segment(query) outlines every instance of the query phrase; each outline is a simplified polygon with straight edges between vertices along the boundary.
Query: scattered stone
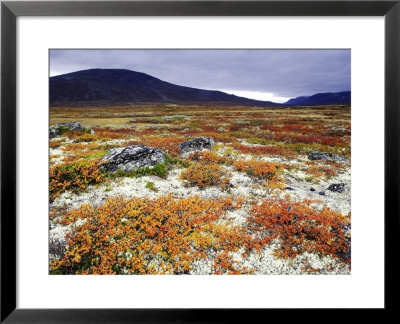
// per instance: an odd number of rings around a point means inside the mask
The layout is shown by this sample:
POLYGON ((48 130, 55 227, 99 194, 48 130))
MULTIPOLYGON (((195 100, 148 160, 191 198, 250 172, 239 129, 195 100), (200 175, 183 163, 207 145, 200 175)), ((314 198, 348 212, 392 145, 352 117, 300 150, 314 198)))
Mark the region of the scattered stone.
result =
POLYGON ((156 165, 158 163, 163 163, 165 160, 165 156, 164 152, 160 149, 147 146, 143 145, 133 145, 123 148, 116 148, 111 150, 110 153, 103 157, 102 162, 105 162, 104 167, 110 172, 116 172, 117 170, 121 170, 127 172, 132 170, 136 170, 143 167, 148 167, 156 165))
POLYGON ((206 148, 210 149, 215 145, 215 141, 211 138, 203 137, 198 137, 192 140, 189 140, 179 145, 181 154, 184 154, 188 152, 197 151, 202 150, 206 148))
POLYGON ((336 154, 330 153, 321 152, 317 151, 313 151, 308 155, 308 159, 311 160, 316 160, 335 161, 344 161, 348 160, 348 158, 344 156, 336 154))
POLYGON ((290 191, 294 191, 297 190, 291 187, 287 187, 284 189, 290 191))
POLYGON ((340 183, 338 184, 334 184, 328 185, 330 186, 326 189, 331 191, 334 192, 338 192, 340 193, 344 191, 345 184, 344 183, 340 183))
MULTIPOLYGON (((68 122, 64 123, 58 123, 55 125, 51 125, 49 128, 49 138, 53 138, 59 136, 61 130, 66 128, 72 131, 83 131, 86 129, 78 122, 68 122)), ((92 129, 90 129, 90 134, 94 134, 94 130, 92 129)))
POLYGON ((324 191, 320 191, 319 194, 320 195, 325 196, 325 192, 324 191))
POLYGON ((221 133, 228 132, 228 130, 222 127, 219 127, 217 130, 218 133, 221 133))
POLYGON ((313 192, 316 191, 315 189, 311 187, 310 190, 311 191, 313 192))

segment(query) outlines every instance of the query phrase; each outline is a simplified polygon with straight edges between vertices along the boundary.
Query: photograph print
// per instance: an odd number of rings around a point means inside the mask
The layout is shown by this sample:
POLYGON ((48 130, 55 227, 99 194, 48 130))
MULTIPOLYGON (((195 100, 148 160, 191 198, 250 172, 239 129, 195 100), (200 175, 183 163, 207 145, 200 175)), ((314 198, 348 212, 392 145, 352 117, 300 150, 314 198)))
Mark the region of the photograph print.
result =
POLYGON ((349 275, 351 271, 351 49, 172 49, 49 49, 49 275, 349 275))

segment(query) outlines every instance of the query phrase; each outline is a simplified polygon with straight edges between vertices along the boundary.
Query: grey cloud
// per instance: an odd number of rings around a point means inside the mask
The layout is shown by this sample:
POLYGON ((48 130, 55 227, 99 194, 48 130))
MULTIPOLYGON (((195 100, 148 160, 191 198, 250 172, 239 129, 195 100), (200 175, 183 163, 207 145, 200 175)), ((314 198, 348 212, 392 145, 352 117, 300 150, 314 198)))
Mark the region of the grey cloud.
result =
POLYGON ((163 80, 176 84, 206 89, 216 89, 267 92, 272 92, 275 96, 288 97, 293 97, 321 92, 333 92, 350 90, 351 80, 351 50, 50 50, 50 71, 51 75, 66 73, 91 68, 123 68, 146 73, 163 80))

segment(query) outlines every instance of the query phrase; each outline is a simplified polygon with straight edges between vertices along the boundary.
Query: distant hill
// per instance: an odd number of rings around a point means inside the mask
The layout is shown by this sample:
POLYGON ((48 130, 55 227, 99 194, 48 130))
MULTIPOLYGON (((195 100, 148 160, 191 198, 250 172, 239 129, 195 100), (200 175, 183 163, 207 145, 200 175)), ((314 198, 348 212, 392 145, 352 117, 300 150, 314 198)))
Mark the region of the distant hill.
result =
POLYGON ((236 96, 219 91, 204 90, 177 85, 160 80, 147 74, 123 69, 91 69, 50 77, 50 105, 104 105, 150 103, 199 104, 205 104, 209 103, 220 104, 257 106, 280 107, 284 105, 267 101, 260 101, 236 96))
POLYGON ((351 91, 343 91, 345 92, 329 93, 320 93, 310 96, 303 96, 291 99, 284 103, 284 105, 293 106, 302 106, 325 105, 339 105, 346 104, 351 105, 351 91))

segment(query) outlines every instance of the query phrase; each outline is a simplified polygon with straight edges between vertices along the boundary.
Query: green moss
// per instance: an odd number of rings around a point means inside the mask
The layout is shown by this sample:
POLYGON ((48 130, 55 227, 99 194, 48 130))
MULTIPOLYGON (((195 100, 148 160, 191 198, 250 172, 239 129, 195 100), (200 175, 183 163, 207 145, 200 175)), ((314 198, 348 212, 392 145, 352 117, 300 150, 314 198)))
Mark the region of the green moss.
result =
POLYGON ((51 275, 63 275, 67 274, 67 271, 63 268, 61 267, 55 270, 50 270, 49 273, 51 275))
POLYGON ((267 140, 263 138, 258 138, 250 137, 252 138, 247 138, 246 141, 251 144, 256 144, 265 145, 267 144, 267 140))
POLYGON ((161 118, 158 117, 154 118, 153 118, 147 122, 154 124, 160 124, 165 122, 166 121, 161 118))
POLYGON ((106 151, 98 153, 88 153, 88 154, 83 156, 82 158, 89 159, 93 159, 100 158, 108 154, 108 152, 106 151))
POLYGON ((158 190, 155 186, 154 182, 148 181, 147 180, 146 187, 146 188, 152 191, 157 192, 158 192, 158 190))
POLYGON ((168 166, 177 165, 178 167, 187 168, 190 166, 190 163, 186 161, 182 160, 181 159, 172 157, 167 154, 166 154, 165 158, 165 162, 166 166, 168 166))
POLYGON ((140 177, 153 175, 158 176, 162 178, 164 178, 168 171, 166 168, 165 162, 163 163, 158 163, 152 167, 147 167, 136 169, 138 170, 124 171, 119 169, 114 173, 109 173, 108 176, 112 178, 121 177, 127 177, 136 178, 140 177))
POLYGON ((62 135, 66 132, 70 130, 69 129, 67 126, 59 126, 57 129, 57 133, 58 135, 62 135))
POLYGON ((105 186, 106 188, 105 187, 104 192, 108 192, 112 190, 111 187, 112 186, 108 183, 107 182, 105 186))
POLYGON ((165 178, 170 170, 171 170, 174 165, 179 167, 186 168, 190 166, 188 162, 166 155, 164 163, 158 163, 151 167, 146 167, 135 170, 128 171, 118 170, 114 173, 110 173, 107 175, 111 178, 126 177, 137 178, 145 176, 149 176, 153 175, 161 178, 165 178))

